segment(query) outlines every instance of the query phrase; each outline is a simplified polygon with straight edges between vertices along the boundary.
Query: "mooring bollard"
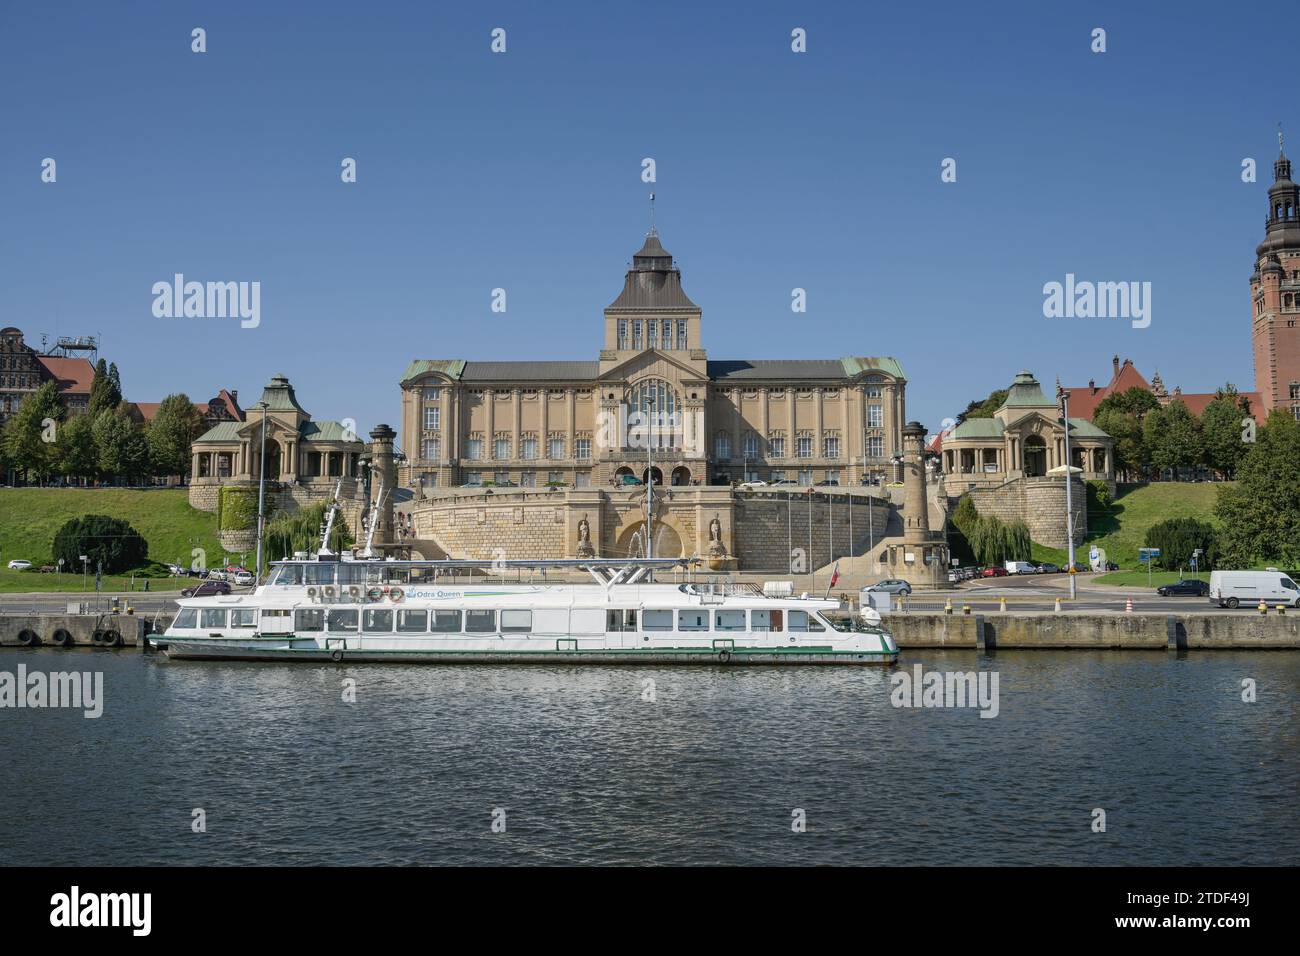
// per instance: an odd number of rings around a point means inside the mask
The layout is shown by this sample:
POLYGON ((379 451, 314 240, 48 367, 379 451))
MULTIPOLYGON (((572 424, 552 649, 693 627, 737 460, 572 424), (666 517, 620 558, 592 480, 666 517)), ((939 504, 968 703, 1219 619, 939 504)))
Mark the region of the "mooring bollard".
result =
POLYGON ((944 610, 945 615, 951 615, 953 612, 953 607, 950 598, 946 600, 944 610))
POLYGON ((1264 600, 1261 598, 1258 608, 1260 615, 1267 615, 1267 606, 1264 600))
POLYGON ((971 615, 971 609, 970 605, 966 604, 967 605, 963 605, 963 615, 971 615))
POLYGON ((1286 605, 1282 604, 1275 605, 1276 612, 1280 615, 1285 615, 1286 611, 1286 605))
POLYGON ((1000 611, 1004 613, 1007 611, 1007 602, 1005 596, 1001 596, 1000 601, 1000 611))
POLYGON ((1061 613, 1061 599, 1058 595, 1055 600, 1054 613, 1061 613))

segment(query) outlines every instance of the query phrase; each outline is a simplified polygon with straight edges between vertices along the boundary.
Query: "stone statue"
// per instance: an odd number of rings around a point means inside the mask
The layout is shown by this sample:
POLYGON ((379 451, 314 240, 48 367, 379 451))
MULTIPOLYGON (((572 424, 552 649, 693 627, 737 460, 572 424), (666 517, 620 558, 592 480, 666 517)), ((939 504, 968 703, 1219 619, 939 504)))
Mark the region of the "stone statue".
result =
POLYGON ((709 525, 709 535, 710 541, 708 549, 710 557, 721 557, 726 555, 726 549, 722 541, 722 530, 720 522, 715 514, 709 525))
POLYGON ((590 557, 594 556, 594 549, 590 540, 590 527, 585 514, 580 520, 577 527, 578 537, 577 553, 578 557, 590 557))

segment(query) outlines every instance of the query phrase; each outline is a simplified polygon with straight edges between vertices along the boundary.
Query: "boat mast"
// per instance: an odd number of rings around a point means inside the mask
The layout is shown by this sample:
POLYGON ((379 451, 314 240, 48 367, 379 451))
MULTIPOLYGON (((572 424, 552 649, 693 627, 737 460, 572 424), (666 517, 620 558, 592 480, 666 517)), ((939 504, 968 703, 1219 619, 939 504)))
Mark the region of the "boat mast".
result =
POLYGON ((379 520, 378 516, 383 505, 384 498, 387 493, 383 485, 383 481, 381 476, 378 487, 378 497, 372 508, 368 523, 366 543, 362 554, 363 558, 373 558, 373 540, 376 526, 379 520))
POLYGON ((338 510, 338 501, 341 493, 342 481, 341 476, 336 486, 334 495, 326 514, 321 543, 318 550, 318 556, 332 556, 333 552, 329 549, 329 542, 338 510))

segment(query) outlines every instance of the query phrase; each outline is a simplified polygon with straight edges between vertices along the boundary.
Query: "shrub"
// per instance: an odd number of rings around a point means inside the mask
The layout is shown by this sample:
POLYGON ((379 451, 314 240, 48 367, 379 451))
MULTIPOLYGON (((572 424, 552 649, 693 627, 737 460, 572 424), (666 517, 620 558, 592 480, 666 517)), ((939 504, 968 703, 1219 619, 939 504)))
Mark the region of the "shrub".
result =
POLYGON ((62 557, 66 569, 81 569, 80 555, 88 556, 88 569, 97 569, 101 564, 105 572, 114 573, 134 568, 144 564, 148 556, 148 544, 142 535, 123 520, 101 515, 89 515, 69 520, 57 532, 53 540, 52 554, 55 561, 62 557))
POLYGON ((222 487, 220 491, 219 512, 219 526, 221 531, 244 531, 251 530, 256 526, 257 508, 257 491, 232 487, 222 487))
MULTIPOLYGON (((314 551, 319 547, 324 518, 329 506, 322 502, 310 506, 293 513, 283 513, 267 524, 265 540, 267 557, 271 560, 291 557, 295 551, 314 551)), ((353 543, 342 514, 336 516, 331 535, 330 548, 337 553, 353 543)))
POLYGON ((1144 546, 1161 548, 1161 556, 1154 562, 1155 566, 1168 570, 1176 570, 1189 564, 1194 549, 1202 549, 1202 555, 1198 563, 1200 570, 1214 567, 1218 557, 1217 532, 1213 525, 1190 517, 1178 517, 1156 524, 1147 529, 1144 546))
POLYGON ((1109 511, 1112 501, 1110 490, 1106 482, 1098 480, 1092 480, 1087 483, 1088 509, 1103 514, 1109 511))

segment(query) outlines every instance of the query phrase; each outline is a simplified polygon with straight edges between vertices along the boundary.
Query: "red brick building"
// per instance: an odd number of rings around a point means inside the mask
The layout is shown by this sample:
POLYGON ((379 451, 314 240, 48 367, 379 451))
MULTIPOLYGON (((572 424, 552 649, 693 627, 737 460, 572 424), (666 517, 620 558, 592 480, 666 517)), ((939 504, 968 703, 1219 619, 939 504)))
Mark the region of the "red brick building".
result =
MULTIPOLYGON (((1071 416, 1092 420, 1098 406, 1108 395, 1121 394, 1132 388, 1140 388, 1153 394, 1163 406, 1177 399, 1181 400, 1192 414, 1199 417, 1209 403, 1216 397, 1216 393, 1186 393, 1176 386, 1171 392, 1166 388, 1157 371, 1149 382, 1134 366, 1131 359, 1125 358, 1122 363, 1118 355, 1113 357, 1112 376, 1105 385, 1099 386, 1095 380, 1090 380, 1086 386, 1063 388, 1068 395, 1071 416)), ((1250 412, 1258 418, 1262 417, 1260 392, 1242 392, 1240 396, 1249 401, 1250 412)))
POLYGON ((0 328, 0 426, 17 410, 22 400, 47 381, 56 381, 69 411, 73 413, 84 412, 87 408, 94 369, 90 362, 83 358, 44 355, 25 343, 23 333, 15 327, 0 328))
POLYGON ((1253 338, 1255 385, 1260 395, 1262 417, 1275 408, 1288 409, 1300 421, 1300 295, 1300 188, 1291 180, 1291 162, 1281 152, 1274 166, 1275 180, 1269 191, 1269 211, 1266 223, 1266 236, 1257 248, 1255 270, 1250 279, 1253 309, 1253 338))

